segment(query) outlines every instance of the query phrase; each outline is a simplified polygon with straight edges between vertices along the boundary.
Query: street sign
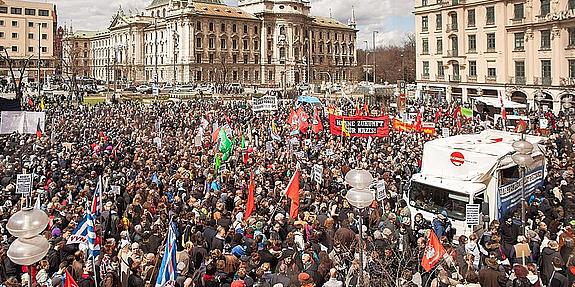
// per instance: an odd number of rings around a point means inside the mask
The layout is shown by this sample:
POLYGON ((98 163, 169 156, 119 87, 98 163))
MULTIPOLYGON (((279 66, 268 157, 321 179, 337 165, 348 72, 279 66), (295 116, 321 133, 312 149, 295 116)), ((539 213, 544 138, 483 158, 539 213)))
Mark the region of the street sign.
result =
POLYGON ((480 223, 480 205, 478 204, 466 204, 466 219, 467 225, 479 225, 480 223))
POLYGON ((21 194, 28 194, 31 192, 32 184, 32 174, 18 174, 17 176, 16 189, 16 193, 21 194))
POLYGON ((381 201, 385 199, 386 197, 386 193, 385 195, 386 189, 385 181, 383 179, 379 181, 378 181, 376 185, 376 199, 377 201, 381 201))

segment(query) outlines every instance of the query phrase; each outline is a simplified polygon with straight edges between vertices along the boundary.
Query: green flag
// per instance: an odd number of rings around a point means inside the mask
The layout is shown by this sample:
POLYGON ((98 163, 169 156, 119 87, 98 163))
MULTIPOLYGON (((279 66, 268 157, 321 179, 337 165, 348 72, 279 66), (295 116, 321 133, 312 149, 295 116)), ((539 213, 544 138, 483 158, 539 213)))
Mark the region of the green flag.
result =
POLYGON ((472 118, 473 116, 473 110, 469 108, 462 107, 461 110, 461 115, 465 118, 472 118))
POLYGON ((221 129, 219 134, 220 140, 219 150, 224 154, 230 152, 232 148, 232 142, 227 135, 227 134, 224 129, 221 129))
POLYGON ((214 168, 216 173, 218 173, 221 165, 221 162, 220 155, 218 154, 215 155, 214 164, 214 168))
POLYGON ((245 138, 243 134, 244 133, 242 133, 240 145, 240 146, 243 150, 245 147, 245 138))

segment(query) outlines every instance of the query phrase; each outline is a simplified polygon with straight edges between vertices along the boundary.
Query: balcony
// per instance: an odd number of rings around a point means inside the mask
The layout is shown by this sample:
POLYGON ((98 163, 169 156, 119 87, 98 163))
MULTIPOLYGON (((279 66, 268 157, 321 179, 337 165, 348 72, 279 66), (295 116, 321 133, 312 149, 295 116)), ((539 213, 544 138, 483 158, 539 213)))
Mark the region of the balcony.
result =
POLYGON ((477 82, 477 76, 475 75, 468 75, 467 77, 467 81, 470 82, 477 82))
POLYGON ((459 57, 458 50, 448 50, 447 53, 447 57, 459 57))
POLYGON ((523 76, 518 76, 514 77, 510 77, 510 84, 521 85, 525 85, 526 83, 526 78, 523 76))
POLYGON ((542 85, 549 86, 553 85, 552 84, 552 78, 550 77, 543 77, 541 78, 542 82, 542 85))
POLYGON ((422 75, 421 73, 421 79, 423 79, 428 80, 429 78, 429 74, 427 74, 423 73, 422 75))
POLYGON ((575 85, 575 78, 570 77, 570 78, 561 77, 560 80, 560 86, 574 87, 575 85))
POLYGON ((449 82, 460 82, 461 80, 461 76, 459 75, 449 75, 449 82))
POLYGON ((438 1, 441 5, 445 7, 446 6, 453 6, 466 3, 465 2, 465 0, 445 0, 441 1, 438 1))
POLYGON ((458 31, 458 25, 456 24, 450 24, 446 25, 446 31, 447 33, 456 32, 458 31))
POLYGON ((445 75, 443 74, 436 74, 436 80, 443 80, 445 79, 445 75))
POLYGON ((519 25, 524 23, 524 18, 512 18, 514 19, 510 19, 512 25, 519 25))
POLYGON ((497 77, 496 76, 492 76, 486 75, 485 78, 485 82, 488 83, 495 83, 497 81, 497 77))

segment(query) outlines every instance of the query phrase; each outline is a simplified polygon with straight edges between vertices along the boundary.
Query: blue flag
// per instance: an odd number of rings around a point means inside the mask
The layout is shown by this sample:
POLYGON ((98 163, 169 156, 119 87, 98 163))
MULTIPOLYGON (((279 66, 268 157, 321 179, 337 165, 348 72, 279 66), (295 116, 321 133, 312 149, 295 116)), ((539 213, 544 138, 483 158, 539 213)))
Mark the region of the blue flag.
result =
POLYGON ((93 214, 87 214, 87 228, 88 254, 88 258, 92 258, 96 259, 97 257, 100 253, 100 245, 99 240, 97 237, 95 227, 95 218, 93 214))
POLYGON ((175 223, 171 222, 170 224, 163 257, 156 282, 155 287, 159 287, 174 286, 177 275, 176 264, 176 257, 177 247, 176 238, 177 228, 175 223))

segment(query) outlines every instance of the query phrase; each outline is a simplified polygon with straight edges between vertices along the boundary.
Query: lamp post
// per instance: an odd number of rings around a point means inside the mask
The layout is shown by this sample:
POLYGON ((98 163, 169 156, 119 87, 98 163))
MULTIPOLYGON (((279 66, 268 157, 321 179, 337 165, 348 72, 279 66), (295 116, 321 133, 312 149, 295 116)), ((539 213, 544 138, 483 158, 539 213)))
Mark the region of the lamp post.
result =
POLYGON ((512 146, 516 152, 512 155, 512 159, 520 168, 522 180, 522 187, 521 206, 522 234, 525 235, 526 233, 525 194, 525 178, 528 167, 532 165, 533 161, 531 154, 533 150, 533 144, 525 140, 523 135, 521 140, 513 142, 512 146))
POLYGON ((345 176, 345 182, 351 186, 346 195, 346 199, 350 205, 358 209, 359 211, 359 249, 360 271, 358 278, 358 286, 363 286, 363 238, 363 219, 361 213, 361 211, 372 203, 375 197, 369 188, 374 180, 371 174, 367 170, 359 169, 351 169, 345 176))
MULTIPOLYGON (((10 244, 7 254, 11 261, 19 265, 26 266, 31 270, 30 266, 41 260, 45 257, 50 247, 48 240, 41 234, 47 227, 49 219, 45 212, 41 210, 29 207, 25 207, 10 217, 6 225, 6 229, 17 239, 10 244)), ((32 278, 29 278, 29 286, 31 286, 32 278)), ((27 205, 30 201, 26 200, 27 205)))
POLYGON ((376 58, 377 60, 376 53, 376 48, 375 39, 375 35, 379 33, 376 29, 372 34, 373 48, 373 60, 374 70, 373 68, 374 74, 373 78, 374 82, 374 86, 376 83, 376 58))
POLYGON ((366 46, 365 51, 365 80, 368 84, 369 83, 368 74, 368 41, 366 40, 364 41, 366 46))

